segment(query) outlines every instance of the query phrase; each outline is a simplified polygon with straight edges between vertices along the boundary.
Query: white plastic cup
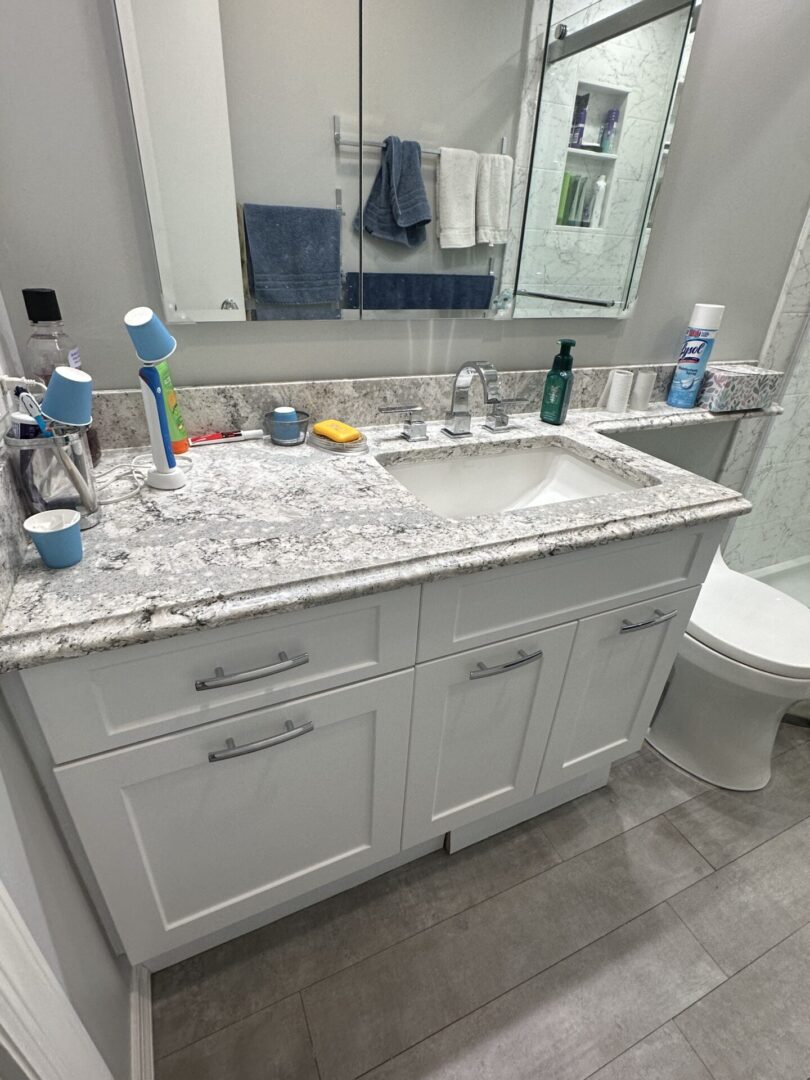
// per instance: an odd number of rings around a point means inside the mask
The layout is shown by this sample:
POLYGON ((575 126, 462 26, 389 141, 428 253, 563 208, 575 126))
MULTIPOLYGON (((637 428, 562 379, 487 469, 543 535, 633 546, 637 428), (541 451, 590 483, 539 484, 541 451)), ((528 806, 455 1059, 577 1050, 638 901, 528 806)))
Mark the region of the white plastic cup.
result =
POLYGON ((649 408, 651 395, 655 385, 656 377, 656 371, 639 371, 636 375, 630 396, 629 403, 630 408, 634 410, 645 411, 649 408))

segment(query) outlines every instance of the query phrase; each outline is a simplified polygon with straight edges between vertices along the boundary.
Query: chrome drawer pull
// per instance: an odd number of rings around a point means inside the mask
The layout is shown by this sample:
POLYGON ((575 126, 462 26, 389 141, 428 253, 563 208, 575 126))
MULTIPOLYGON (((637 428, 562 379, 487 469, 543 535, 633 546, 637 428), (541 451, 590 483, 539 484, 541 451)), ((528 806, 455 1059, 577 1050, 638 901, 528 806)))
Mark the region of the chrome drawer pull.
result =
POLYGON ((543 651, 539 650, 533 653, 528 654, 523 650, 518 650, 518 659, 493 667, 488 667, 481 662, 477 663, 477 669, 469 672, 469 678, 473 680, 492 676, 508 672, 514 669, 543 658, 543 651))
POLYGON ((299 727, 295 727, 292 720, 288 720, 285 724, 285 731, 277 735, 238 747, 232 738, 226 739, 226 748, 209 754, 208 761, 213 763, 246 755, 281 744, 311 732, 315 729, 312 722, 306 722, 299 727))
POLYGON ((195 687, 197 691, 211 690, 247 682, 280 673, 308 663, 310 658, 308 654, 304 653, 289 659, 286 652, 279 652, 279 663, 227 676, 221 667, 217 667, 213 678, 195 681, 195 687))
POLYGON ((665 613, 655 608, 654 615, 655 617, 649 620, 637 623, 633 623, 626 619, 622 623, 619 633, 627 633, 636 631, 659 625, 669 621, 677 616, 678 609, 665 613))

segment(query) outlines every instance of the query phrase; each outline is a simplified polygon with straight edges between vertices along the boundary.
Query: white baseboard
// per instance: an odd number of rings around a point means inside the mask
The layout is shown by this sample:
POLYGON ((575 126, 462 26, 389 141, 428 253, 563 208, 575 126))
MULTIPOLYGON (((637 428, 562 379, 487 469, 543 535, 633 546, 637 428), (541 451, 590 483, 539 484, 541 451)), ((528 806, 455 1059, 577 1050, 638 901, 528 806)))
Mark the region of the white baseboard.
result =
POLYGON ((151 976, 149 971, 144 965, 136 965, 132 970, 130 993, 131 1065, 131 1080, 155 1080, 151 1003, 151 976))

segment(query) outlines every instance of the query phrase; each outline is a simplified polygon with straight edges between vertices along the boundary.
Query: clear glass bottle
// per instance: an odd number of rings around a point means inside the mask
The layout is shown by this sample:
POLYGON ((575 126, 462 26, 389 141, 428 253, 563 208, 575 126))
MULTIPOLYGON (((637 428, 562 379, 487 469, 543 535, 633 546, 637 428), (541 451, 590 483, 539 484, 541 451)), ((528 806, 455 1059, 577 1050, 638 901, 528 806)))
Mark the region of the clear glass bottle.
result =
MULTIPOLYGON (((24 370, 27 377, 47 384, 56 366, 81 367, 81 359, 78 347, 65 330, 55 290, 44 288, 28 288, 22 290, 27 313, 33 329, 25 347, 23 359, 24 370)), ((97 464, 101 455, 98 433, 91 427, 86 431, 93 464, 97 464)))

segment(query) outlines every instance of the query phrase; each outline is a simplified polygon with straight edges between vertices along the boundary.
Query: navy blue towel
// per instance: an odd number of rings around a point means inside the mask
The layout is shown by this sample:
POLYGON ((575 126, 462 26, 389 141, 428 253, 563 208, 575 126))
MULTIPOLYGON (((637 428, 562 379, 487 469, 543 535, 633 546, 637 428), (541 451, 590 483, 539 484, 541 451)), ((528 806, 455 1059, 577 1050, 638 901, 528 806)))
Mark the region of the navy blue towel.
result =
MULTIPOLYGON (((439 309, 472 310, 486 309, 490 305, 495 279, 493 275, 365 273, 363 277, 363 310, 439 309)), ((359 305, 359 273, 349 271, 346 275, 346 290, 345 307, 356 309, 359 305)))
MULTIPOLYGON (((376 176, 364 210, 362 220, 363 228, 373 236, 413 247, 422 244, 426 238, 426 226, 431 220, 432 216, 421 172, 421 148, 418 142, 400 140, 397 136, 389 135, 383 143, 380 168, 376 176)), ((358 210, 354 223, 355 230, 360 231, 360 211, 358 210)))
POLYGON ((258 319, 295 318, 340 318, 340 242, 341 216, 337 209, 247 204, 243 208, 250 292, 256 300, 258 319))

